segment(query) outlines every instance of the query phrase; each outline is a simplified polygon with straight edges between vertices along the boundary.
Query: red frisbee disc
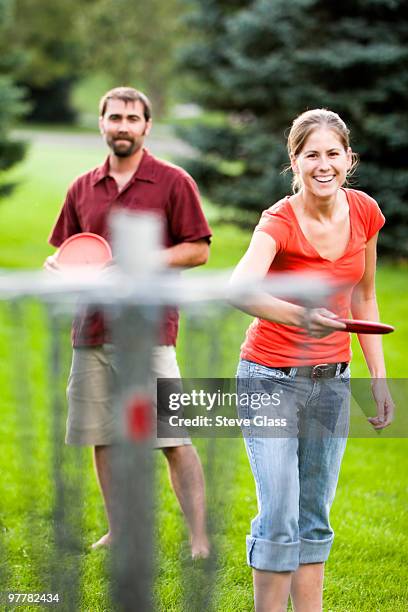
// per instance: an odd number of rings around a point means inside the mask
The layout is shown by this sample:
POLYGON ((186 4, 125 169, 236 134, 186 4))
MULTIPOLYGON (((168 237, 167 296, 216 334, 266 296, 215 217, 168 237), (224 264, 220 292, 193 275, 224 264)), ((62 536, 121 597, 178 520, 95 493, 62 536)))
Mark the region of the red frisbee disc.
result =
POLYGON ((336 330, 341 331, 357 333, 366 334, 387 334, 396 330, 393 326, 382 323, 363 320, 338 318, 337 321, 345 324, 346 328, 343 330, 336 330))
POLYGON ((60 266, 102 266, 107 263, 112 259, 112 254, 111 249, 107 241, 102 237, 93 233, 84 232, 70 236, 60 247, 57 253, 57 261, 60 266))

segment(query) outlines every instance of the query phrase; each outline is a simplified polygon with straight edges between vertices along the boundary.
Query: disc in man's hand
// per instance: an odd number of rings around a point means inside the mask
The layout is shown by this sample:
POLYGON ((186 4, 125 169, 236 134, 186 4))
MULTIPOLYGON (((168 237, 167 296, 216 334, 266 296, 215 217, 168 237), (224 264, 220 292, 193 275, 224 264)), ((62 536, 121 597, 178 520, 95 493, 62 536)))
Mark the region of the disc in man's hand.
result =
POLYGON ((112 251, 107 241, 102 237, 94 233, 84 232, 72 236, 63 242, 57 253, 57 263, 61 266, 67 267, 74 266, 102 266, 112 260, 112 251))

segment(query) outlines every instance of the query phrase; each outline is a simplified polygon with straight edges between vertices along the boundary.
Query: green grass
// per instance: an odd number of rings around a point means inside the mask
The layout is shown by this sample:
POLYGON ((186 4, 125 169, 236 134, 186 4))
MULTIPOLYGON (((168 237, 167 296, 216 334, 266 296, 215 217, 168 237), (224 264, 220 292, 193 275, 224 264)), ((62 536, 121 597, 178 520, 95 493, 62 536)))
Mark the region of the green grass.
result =
MULTIPOLYGON (((61 338, 62 366, 58 382, 50 386, 49 357, 49 323, 42 307, 28 302, 20 319, 17 307, 0 305, 0 367, 2 451, 0 455, 0 590, 11 589, 22 591, 64 587, 64 579, 79 569, 83 577, 77 607, 92 612, 116 609, 109 603, 104 552, 89 553, 89 544, 104 532, 106 525, 88 451, 77 458, 75 450, 63 446, 65 380, 69 364, 69 342, 66 328, 61 338), (74 511, 65 518, 74 529, 69 540, 73 552, 65 559, 63 569, 56 567, 52 522, 55 499, 52 486, 54 465, 62 468, 70 506, 74 511), (52 427, 57 427, 59 439, 55 440, 52 427), (47 575, 51 566, 55 582, 47 575), (53 396, 62 403, 53 405, 53 396), (75 467, 77 459, 82 472, 75 467)), ((332 517, 336 540, 326 569, 325 610, 340 612, 403 612, 408 606, 406 555, 407 439, 389 439, 377 435, 371 440, 349 439, 332 517)), ((33 145, 25 163, 12 173, 21 181, 13 197, 0 203, 0 268, 38 268, 52 249, 45 243, 68 184, 76 175, 101 161, 100 149, 75 150, 33 145)), ((252 611, 251 574, 245 563, 245 535, 256 510, 254 486, 241 440, 216 440, 215 447, 204 439, 196 442, 206 470, 210 515, 215 529, 220 568, 216 577, 216 611, 252 611)), ((198 597, 205 589, 206 576, 199 567, 191 570, 181 558, 186 546, 186 534, 180 511, 169 486, 163 458, 157 454, 157 490, 156 591, 157 609, 162 612, 192 610, 192 603, 183 603, 183 597, 198 597), (185 595, 186 577, 195 585, 194 593, 185 595)), ((178 356, 185 376, 212 375, 233 376, 239 349, 249 317, 226 310, 219 312, 206 308, 193 315, 183 317, 178 356)), ((378 291, 383 320, 397 325, 397 333, 383 339, 390 376, 406 378, 405 354, 408 337, 406 267, 386 264, 379 266, 378 291)), ((210 268, 232 267, 244 252, 250 238, 249 234, 230 225, 215 224, 210 268)), ((367 376, 359 348, 354 346, 353 375, 367 376)))

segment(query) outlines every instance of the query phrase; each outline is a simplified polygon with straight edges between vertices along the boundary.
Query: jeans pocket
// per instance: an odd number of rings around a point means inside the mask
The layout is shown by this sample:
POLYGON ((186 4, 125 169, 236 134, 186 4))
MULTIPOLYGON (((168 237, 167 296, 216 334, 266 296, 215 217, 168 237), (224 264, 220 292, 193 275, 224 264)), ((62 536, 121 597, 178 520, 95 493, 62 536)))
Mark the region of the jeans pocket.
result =
POLYGON ((279 380, 290 379, 291 375, 284 372, 278 368, 270 367, 259 364, 255 364, 254 374, 257 378, 261 378, 279 380))
POLYGON ((258 364, 254 364, 253 374, 249 382, 248 388, 249 392, 258 393, 263 393, 272 394, 283 388, 291 388, 296 385, 296 381, 288 374, 277 368, 269 367, 258 364))
POLYGON ((346 384, 350 384, 351 376, 351 372, 350 365, 348 365, 344 371, 339 376, 340 380, 346 384))

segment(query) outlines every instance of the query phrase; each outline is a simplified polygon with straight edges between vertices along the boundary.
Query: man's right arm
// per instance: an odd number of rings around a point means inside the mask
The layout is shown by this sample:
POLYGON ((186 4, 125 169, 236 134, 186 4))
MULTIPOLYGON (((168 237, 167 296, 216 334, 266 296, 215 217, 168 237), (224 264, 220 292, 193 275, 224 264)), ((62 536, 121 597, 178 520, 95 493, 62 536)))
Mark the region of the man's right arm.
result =
MULTIPOLYGON (((82 231, 76 212, 75 207, 74 189, 75 181, 69 189, 62 207, 49 237, 48 242, 57 248, 70 236, 82 231)), ((60 270, 57 259, 58 251, 46 258, 43 267, 50 272, 55 272, 60 270)))
POLYGON ((56 272, 60 271, 60 267, 57 260, 58 251, 55 252, 55 253, 47 257, 43 265, 44 269, 50 272, 56 272))

